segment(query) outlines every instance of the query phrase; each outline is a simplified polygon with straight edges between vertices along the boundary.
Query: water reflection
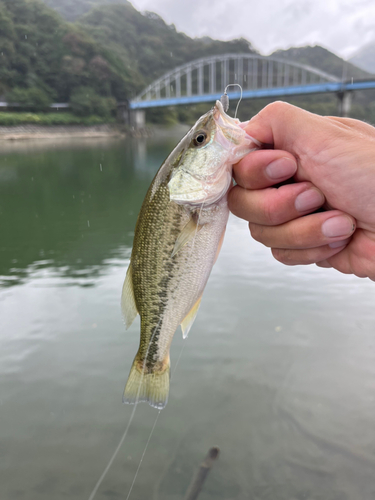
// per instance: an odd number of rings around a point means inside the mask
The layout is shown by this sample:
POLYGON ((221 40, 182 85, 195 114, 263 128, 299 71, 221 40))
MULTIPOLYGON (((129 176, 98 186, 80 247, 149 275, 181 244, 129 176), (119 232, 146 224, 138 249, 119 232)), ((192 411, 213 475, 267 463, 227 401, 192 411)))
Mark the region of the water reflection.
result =
MULTIPOLYGON (((313 267, 286 268, 270 258, 269 251, 251 240, 245 223, 231 217, 222 251, 211 276, 197 318, 172 379, 169 404, 161 414, 131 499, 177 500, 183 497, 195 468, 210 447, 218 444, 222 453, 207 482, 201 500, 278 499, 368 500, 375 497, 375 432, 375 350, 374 283, 313 267)), ((125 333, 120 313, 119 298, 130 251, 136 217, 151 178, 177 139, 112 142, 87 143, 8 150, 0 156, 0 271, 3 287, 0 291, 0 498, 38 500, 87 498, 123 434, 132 409, 121 404, 122 391, 139 341, 139 320, 125 333)), ((140 404, 127 439, 96 498, 126 498, 155 417, 155 409, 140 404)), ((172 368, 179 357, 183 343, 178 331, 171 347, 172 368)))
POLYGON ((84 277, 97 277, 110 260, 123 254, 124 248, 131 246, 136 215, 152 177, 164 158, 165 146, 161 149, 156 141, 148 145, 150 149, 146 157, 146 141, 117 141, 103 142, 95 147, 86 143, 79 145, 61 144, 57 147, 44 150, 9 151, 0 157, 0 229, 2 236, 0 247, 0 284, 4 286, 19 284, 31 273, 37 275, 41 269, 50 268, 54 275, 80 279, 84 277))

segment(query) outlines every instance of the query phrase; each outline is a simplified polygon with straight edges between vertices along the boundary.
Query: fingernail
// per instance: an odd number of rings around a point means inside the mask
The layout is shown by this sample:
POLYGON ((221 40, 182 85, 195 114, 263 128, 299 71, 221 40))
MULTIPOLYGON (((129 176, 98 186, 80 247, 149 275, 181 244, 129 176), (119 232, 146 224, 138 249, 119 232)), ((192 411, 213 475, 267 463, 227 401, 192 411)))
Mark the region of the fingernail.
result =
POLYGON ((337 216, 329 219, 324 222, 322 226, 322 232, 325 236, 330 237, 336 237, 349 235, 353 232, 355 228, 355 224, 353 222, 349 217, 345 216, 337 216))
POLYGON ((287 157, 283 157, 276 160, 272 162, 266 167, 265 171, 268 177, 274 180, 279 179, 291 177, 297 170, 297 166, 295 161, 287 157))
POLYGON ((346 238, 346 239, 334 242, 328 245, 333 249, 338 248, 342 246, 344 246, 348 244, 351 238, 346 238))
POLYGON ((319 191, 315 189, 308 189, 297 196, 295 203, 295 207, 297 211, 302 212, 320 207, 324 202, 324 198, 323 194, 319 191))

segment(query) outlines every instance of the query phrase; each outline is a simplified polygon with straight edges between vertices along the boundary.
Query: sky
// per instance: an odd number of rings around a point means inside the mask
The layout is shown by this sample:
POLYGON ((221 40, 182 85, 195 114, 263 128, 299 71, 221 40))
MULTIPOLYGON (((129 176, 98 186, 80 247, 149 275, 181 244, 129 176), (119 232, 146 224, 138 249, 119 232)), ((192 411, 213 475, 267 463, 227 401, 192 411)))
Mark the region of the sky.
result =
POLYGON ((169 24, 174 24, 177 30, 183 32, 192 37, 209 36, 216 39, 226 40, 243 37, 249 40, 255 48, 266 56, 277 49, 285 49, 293 46, 320 45, 345 58, 349 58, 360 48, 375 39, 375 0, 237 0, 229 2, 228 0, 130 0, 134 7, 142 12, 146 10, 158 13, 169 24))

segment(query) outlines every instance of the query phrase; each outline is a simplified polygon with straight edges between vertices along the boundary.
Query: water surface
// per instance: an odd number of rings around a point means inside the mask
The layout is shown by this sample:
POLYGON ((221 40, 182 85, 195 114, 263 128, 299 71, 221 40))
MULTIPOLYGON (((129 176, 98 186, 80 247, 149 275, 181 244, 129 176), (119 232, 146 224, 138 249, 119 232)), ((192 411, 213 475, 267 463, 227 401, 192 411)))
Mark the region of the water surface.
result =
MULTIPOLYGON (((222 453, 208 479, 200 500, 284 499, 367 500, 375 497, 375 283, 315 267, 286 268, 272 259, 269 251, 250 239, 246 223, 231 216, 224 245, 205 292, 199 314, 186 342, 177 331, 172 348, 172 369, 185 345, 172 379, 169 403, 161 413, 130 499, 182 500, 195 468, 211 446, 219 446, 222 453)), ((129 420, 132 408, 121 403, 123 389, 138 343, 139 320, 125 332, 119 305, 122 284, 129 260, 136 217, 146 191, 155 172, 177 139, 168 139, 26 143, 0 146, 0 498, 36 500, 86 499, 109 460, 129 420)), ((97 495, 96 499, 125 499, 158 410, 141 403, 137 409, 128 437, 97 495)))

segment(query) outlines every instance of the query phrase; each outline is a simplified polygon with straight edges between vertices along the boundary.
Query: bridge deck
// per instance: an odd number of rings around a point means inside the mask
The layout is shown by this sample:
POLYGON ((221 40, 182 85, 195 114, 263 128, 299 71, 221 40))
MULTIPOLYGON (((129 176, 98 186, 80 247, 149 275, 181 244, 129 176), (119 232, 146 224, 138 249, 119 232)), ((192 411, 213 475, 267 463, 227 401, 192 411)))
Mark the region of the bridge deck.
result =
MULTIPOLYGON (((375 79, 373 80, 347 82, 325 82, 313 84, 282 87, 276 87, 244 90, 242 95, 243 99, 269 98, 273 98, 307 94, 328 93, 334 93, 358 90, 375 89, 375 79)), ((221 93, 206 93, 208 94, 164 98, 138 101, 130 101, 130 109, 143 109, 147 108, 187 104, 191 104, 205 102, 214 102, 221 97, 221 93)), ((230 99, 236 99, 240 98, 240 92, 228 92, 230 99)))

